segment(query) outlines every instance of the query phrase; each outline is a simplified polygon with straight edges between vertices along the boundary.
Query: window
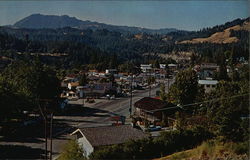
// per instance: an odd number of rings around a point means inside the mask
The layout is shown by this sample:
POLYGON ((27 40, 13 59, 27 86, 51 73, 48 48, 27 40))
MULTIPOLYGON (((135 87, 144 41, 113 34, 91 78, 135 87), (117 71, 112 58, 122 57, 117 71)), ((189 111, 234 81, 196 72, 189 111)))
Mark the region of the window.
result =
POLYGON ((211 87, 209 86, 211 85, 206 85, 207 88, 211 87))

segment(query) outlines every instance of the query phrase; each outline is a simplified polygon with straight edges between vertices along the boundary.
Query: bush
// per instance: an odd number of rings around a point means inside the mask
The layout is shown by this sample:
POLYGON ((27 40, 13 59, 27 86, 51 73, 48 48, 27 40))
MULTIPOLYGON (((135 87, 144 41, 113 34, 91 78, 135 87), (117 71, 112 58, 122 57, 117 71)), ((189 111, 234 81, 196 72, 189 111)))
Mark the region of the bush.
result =
POLYGON ((83 151, 82 149, 75 140, 70 140, 65 146, 63 152, 62 152, 57 160, 86 160, 86 159, 83 155, 83 151))
POLYGON ((233 152, 237 154, 245 154, 249 155, 249 142, 247 141, 239 143, 234 143, 232 147, 233 152))

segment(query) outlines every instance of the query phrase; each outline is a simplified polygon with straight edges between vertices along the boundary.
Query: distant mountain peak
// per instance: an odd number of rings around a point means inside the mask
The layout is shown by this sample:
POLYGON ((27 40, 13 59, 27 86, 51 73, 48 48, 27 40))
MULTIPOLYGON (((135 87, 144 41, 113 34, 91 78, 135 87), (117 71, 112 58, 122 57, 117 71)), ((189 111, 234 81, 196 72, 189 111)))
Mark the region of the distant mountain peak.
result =
POLYGON ((139 27, 118 26, 106 24, 102 23, 94 22, 87 20, 86 21, 80 20, 75 17, 71 17, 67 15, 60 15, 62 16, 56 15, 45 15, 38 13, 36 13, 24 18, 13 25, 13 27, 24 28, 37 29, 46 28, 50 28, 54 29, 58 28, 71 27, 79 29, 90 29, 94 30, 99 29, 107 29, 107 30, 120 32, 141 33, 143 32, 151 34, 165 34, 170 32, 177 31, 177 29, 170 28, 162 29, 150 29, 139 27))

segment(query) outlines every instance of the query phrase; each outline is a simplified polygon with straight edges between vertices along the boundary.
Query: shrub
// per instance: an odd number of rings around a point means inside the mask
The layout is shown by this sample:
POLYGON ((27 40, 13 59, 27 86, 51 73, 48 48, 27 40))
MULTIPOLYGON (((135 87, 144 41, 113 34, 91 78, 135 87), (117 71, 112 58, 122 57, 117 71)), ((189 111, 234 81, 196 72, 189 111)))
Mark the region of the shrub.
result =
POLYGON ((57 160, 86 160, 86 157, 85 159, 83 155, 83 151, 82 149, 75 140, 70 140, 65 146, 63 152, 62 152, 57 160))
POLYGON ((197 127, 193 129, 183 130, 179 131, 179 130, 174 131, 164 132, 158 137, 154 139, 150 137, 144 139, 129 141, 123 144, 110 146, 97 150, 91 154, 90 158, 93 159, 151 159, 155 157, 161 157, 165 155, 171 154, 175 152, 180 151, 187 149, 192 148, 198 145, 203 141, 208 139, 213 136, 205 129, 200 127, 197 127))
POLYGON ((232 145, 232 149, 234 153, 239 154, 245 154, 249 155, 249 142, 247 141, 239 143, 235 143, 232 145))

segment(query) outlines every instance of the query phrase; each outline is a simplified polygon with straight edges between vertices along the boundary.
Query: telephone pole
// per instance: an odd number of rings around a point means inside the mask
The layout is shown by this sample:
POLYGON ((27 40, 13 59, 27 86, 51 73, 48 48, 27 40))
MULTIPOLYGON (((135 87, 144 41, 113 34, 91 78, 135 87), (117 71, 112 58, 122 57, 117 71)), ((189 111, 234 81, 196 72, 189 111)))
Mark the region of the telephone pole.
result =
POLYGON ((45 160, 47 160, 47 115, 45 115, 45 120, 44 118, 45 122, 45 134, 44 132, 45 136, 45 160))
MULTIPOLYGON (((48 119, 47 114, 47 108, 48 102, 51 100, 45 99, 39 99, 38 102, 39 100, 38 106, 41 114, 44 120, 44 130, 45 146, 45 152, 44 159, 47 160, 48 158, 48 151, 47 144, 48 146, 48 142, 47 138, 48 140, 47 133, 47 117, 48 119), (40 102, 44 102, 46 104, 42 104, 44 105, 43 109, 44 107, 43 111, 40 105, 40 102)), ((52 136, 52 131, 51 129, 51 135, 49 136, 52 136)))
POLYGON ((52 160, 52 156, 53 146, 52 145, 53 135, 52 131, 53 133, 53 113, 51 113, 50 119, 51 117, 50 122, 50 160, 52 160))
POLYGON ((152 74, 152 67, 149 72, 150 73, 149 78, 149 82, 148 80, 149 84, 149 97, 151 97, 151 88, 152 76, 151 78, 152 74))
POLYGON ((131 74, 131 78, 130 87, 130 109, 129 107, 130 117, 132 113, 132 95, 133 97, 132 93, 133 87, 132 88, 133 83, 132 85, 133 81, 133 74, 131 74))

